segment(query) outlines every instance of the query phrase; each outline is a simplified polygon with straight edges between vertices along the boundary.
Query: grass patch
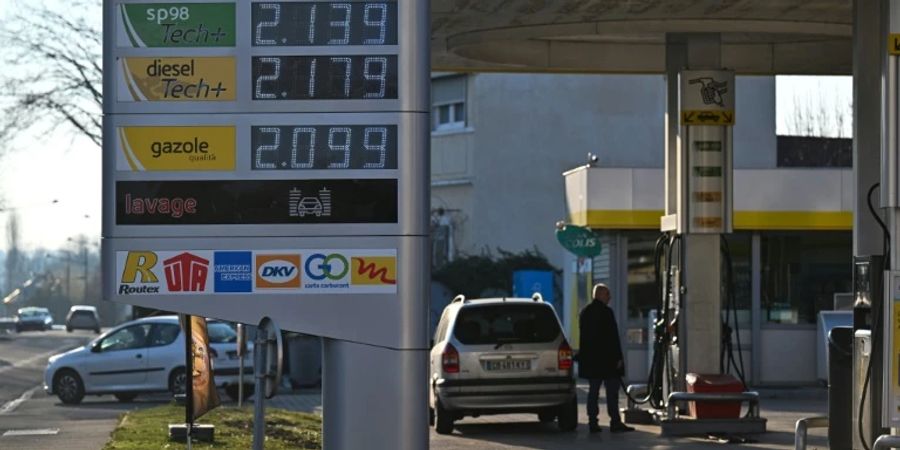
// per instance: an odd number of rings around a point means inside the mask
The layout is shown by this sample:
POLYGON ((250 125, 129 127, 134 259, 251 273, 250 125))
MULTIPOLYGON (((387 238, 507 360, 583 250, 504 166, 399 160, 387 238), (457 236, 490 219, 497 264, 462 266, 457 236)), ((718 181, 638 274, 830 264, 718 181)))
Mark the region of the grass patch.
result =
MULTIPOLYGON (((183 449, 185 444, 168 440, 168 424, 183 423, 184 417, 184 407, 173 404, 132 411, 125 414, 103 450, 170 449, 183 449)), ((266 435, 265 448, 269 450, 290 449, 322 449, 322 420, 319 415, 266 408, 266 435)), ((193 449, 247 449, 252 447, 253 408, 219 407, 203 416, 199 423, 215 425, 215 443, 193 442, 193 449)))

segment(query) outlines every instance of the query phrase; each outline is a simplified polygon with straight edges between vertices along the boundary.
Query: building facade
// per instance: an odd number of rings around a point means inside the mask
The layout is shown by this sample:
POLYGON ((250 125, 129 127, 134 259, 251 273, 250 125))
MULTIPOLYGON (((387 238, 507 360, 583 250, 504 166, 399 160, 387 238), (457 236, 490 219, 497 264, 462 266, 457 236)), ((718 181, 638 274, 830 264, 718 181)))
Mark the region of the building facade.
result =
MULTIPOLYGON (((512 251, 536 248, 563 271, 564 302, 556 307, 573 341, 577 332, 577 311, 588 300, 590 284, 601 281, 610 284, 627 354, 627 379, 638 382, 647 375, 649 313, 656 305, 652 257, 663 208, 663 171, 665 84, 662 76, 480 74, 476 75, 436 75, 433 80, 432 205, 435 265, 462 253, 479 253, 499 248, 512 251), (579 260, 562 250, 555 239, 553 224, 559 220, 593 228, 603 237, 604 253, 591 260, 579 260), (588 153, 596 155, 596 162, 589 164, 588 153)), ((734 180, 735 232, 727 237, 734 267, 737 313, 746 374, 753 384, 778 385, 812 384, 818 381, 816 350, 818 312, 833 309, 834 294, 851 290, 853 185, 847 141, 775 136, 775 79, 771 77, 738 77, 736 84, 737 123, 734 129, 734 180)))

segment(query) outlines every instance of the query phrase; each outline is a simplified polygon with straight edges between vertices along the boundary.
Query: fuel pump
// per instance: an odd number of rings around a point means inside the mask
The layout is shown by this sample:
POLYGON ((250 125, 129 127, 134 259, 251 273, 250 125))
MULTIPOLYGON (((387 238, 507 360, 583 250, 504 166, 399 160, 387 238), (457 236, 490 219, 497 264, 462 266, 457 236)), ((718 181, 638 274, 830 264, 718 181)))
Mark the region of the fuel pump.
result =
MULTIPOLYGON (((883 39, 882 70, 883 87, 881 145, 881 207, 885 209, 886 226, 879 220, 885 234, 885 245, 883 295, 878 297, 876 287, 872 286, 877 279, 860 277, 854 284, 865 288, 868 284, 870 297, 872 338, 873 344, 866 377, 863 382, 868 381, 875 394, 867 397, 876 406, 880 386, 882 404, 871 416, 871 423, 869 427, 864 426, 862 414, 858 419, 859 436, 870 438, 862 442, 864 448, 872 444, 874 435, 882 431, 879 425, 891 428, 895 434, 900 425, 900 273, 899 269, 900 253, 895 248, 897 231, 900 227, 900 169, 900 145, 897 141, 900 120, 900 48, 900 0, 889 0, 881 5, 888 9, 881 14, 883 39), (878 349, 876 342, 884 347, 878 349)), ((858 301, 864 307, 865 290, 861 289, 858 301)), ((874 263, 865 273, 870 274, 879 269, 874 263)))
MULTIPOLYGON (((750 392, 717 393, 687 392, 686 377, 689 372, 704 377, 732 369, 740 375, 742 387, 738 391, 745 391, 742 363, 733 354, 732 337, 738 326, 734 303, 733 276, 728 247, 723 235, 732 232, 733 126, 735 122, 735 73, 727 70, 680 70, 676 73, 677 82, 668 86, 678 88, 677 114, 672 114, 673 104, 669 103, 669 117, 677 117, 678 127, 669 126, 668 148, 675 147, 674 158, 667 148, 667 199, 675 198, 674 205, 667 204, 667 214, 661 221, 662 236, 656 242, 655 265, 659 303, 653 328, 653 352, 646 386, 629 386, 629 406, 632 411, 641 403, 649 405, 663 435, 743 434, 765 432, 766 420, 759 417, 758 396, 750 392), (748 416, 729 419, 704 420, 698 412, 693 419, 679 418, 680 413, 688 403, 749 402, 748 416), (723 324, 722 299, 727 299, 728 322, 723 324)), ((718 57, 718 42, 716 37, 700 36, 697 54, 718 57)), ((625 418, 642 416, 626 411, 625 418)))

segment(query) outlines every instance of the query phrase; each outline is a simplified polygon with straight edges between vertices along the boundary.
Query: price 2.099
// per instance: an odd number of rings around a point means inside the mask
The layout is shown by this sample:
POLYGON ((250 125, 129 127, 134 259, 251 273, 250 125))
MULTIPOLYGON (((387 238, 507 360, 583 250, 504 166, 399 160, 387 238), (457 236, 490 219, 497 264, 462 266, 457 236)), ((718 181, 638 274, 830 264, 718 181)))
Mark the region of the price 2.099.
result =
POLYGON ((397 125, 355 125, 321 126, 303 125, 305 126, 255 126, 251 127, 252 166, 253 170, 352 169, 397 169, 397 125))

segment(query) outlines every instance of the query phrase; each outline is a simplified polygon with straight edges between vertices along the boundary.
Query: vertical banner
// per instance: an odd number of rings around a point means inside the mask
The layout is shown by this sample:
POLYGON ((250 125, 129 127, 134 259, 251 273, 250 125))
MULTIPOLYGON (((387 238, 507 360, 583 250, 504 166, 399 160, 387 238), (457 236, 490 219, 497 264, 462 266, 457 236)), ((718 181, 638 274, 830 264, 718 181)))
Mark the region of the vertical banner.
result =
POLYGON ((682 188, 686 190, 682 195, 679 214, 684 214, 686 220, 682 224, 687 233, 731 233, 732 140, 731 129, 735 123, 735 76, 733 71, 723 70, 685 70, 680 73, 680 122, 683 129, 682 162, 685 172, 681 172, 682 188))
POLYGON ((209 352, 209 342, 206 319, 198 316, 183 316, 187 319, 183 323, 185 327, 185 335, 189 342, 190 352, 187 356, 187 370, 190 377, 186 386, 187 403, 189 424, 209 411, 220 405, 213 374, 209 352))

